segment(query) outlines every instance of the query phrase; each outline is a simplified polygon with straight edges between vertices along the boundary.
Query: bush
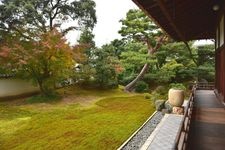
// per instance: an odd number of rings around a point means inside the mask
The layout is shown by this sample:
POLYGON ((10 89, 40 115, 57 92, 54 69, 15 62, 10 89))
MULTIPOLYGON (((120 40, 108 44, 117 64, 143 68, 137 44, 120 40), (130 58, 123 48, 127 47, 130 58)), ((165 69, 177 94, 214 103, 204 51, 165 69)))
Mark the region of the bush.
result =
POLYGON ((150 99, 151 97, 152 96, 148 93, 145 93, 144 95, 145 99, 150 99))
POLYGON ((166 86, 158 86, 155 90, 155 92, 159 93, 161 95, 167 95, 168 91, 168 87, 166 86))
POLYGON ((164 86, 159 86, 151 93, 151 97, 154 102, 159 99, 167 99, 168 93, 168 87, 164 86))
POLYGON ((154 102, 159 99, 164 99, 165 97, 154 91, 150 94, 153 95, 151 97, 154 102))
POLYGON ((139 93, 148 91, 149 87, 148 88, 148 84, 143 81, 139 81, 139 83, 138 81, 135 87, 135 91, 139 93))
POLYGON ((182 90, 184 90, 185 92, 186 88, 183 84, 179 83, 171 83, 170 86, 170 88, 182 90))
POLYGON ((135 75, 126 76, 124 75, 119 75, 118 81, 119 79, 119 84, 124 85, 124 86, 128 84, 132 81, 133 81, 133 79, 137 76, 135 75))
POLYGON ((107 89, 113 89, 118 88, 118 82, 114 80, 110 80, 107 84, 108 85, 103 86, 107 89))

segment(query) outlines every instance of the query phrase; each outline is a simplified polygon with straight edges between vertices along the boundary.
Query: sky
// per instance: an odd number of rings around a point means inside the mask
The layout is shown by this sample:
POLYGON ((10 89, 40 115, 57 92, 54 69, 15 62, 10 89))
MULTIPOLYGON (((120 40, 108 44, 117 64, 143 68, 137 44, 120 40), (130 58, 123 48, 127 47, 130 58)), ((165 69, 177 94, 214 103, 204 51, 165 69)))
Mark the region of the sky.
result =
MULTIPOLYGON (((124 18, 126 17, 126 13, 127 13, 129 9, 138 8, 132 1, 133 0, 94 0, 96 4, 96 9, 97 23, 93 31, 95 35, 95 39, 96 46, 100 47, 101 46, 105 44, 110 43, 112 40, 121 38, 121 37, 118 33, 122 25, 119 21, 124 18)), ((80 34, 79 32, 75 31, 68 34, 67 33, 67 38, 71 45, 74 45, 79 38, 80 34)), ((201 40, 202 41, 198 41, 194 44, 199 45, 200 45, 212 43, 211 41, 201 40)))
MULTIPOLYGON (((119 21, 120 20, 126 17, 126 13, 127 13, 129 9, 137 8, 137 6, 131 1, 133 0, 94 0, 96 4, 96 9, 97 23, 93 31, 94 35, 95 33, 95 38, 96 46, 100 47, 101 46, 108 43, 115 39, 121 38, 118 32, 120 29, 122 25, 119 21)), ((75 44, 76 40, 80 39, 79 38, 80 33, 77 33, 77 31, 73 32, 70 32, 67 36, 68 39, 71 44, 71 45, 75 44)))
POLYGON ((97 20, 98 22, 94 30, 96 45, 98 46, 108 43, 114 39, 119 38, 120 38, 120 35, 118 33, 122 25, 119 21, 124 18, 126 17, 126 13, 127 13, 129 9, 136 8, 138 7, 131 1, 133 0, 94 0, 96 3, 96 10, 97 20))

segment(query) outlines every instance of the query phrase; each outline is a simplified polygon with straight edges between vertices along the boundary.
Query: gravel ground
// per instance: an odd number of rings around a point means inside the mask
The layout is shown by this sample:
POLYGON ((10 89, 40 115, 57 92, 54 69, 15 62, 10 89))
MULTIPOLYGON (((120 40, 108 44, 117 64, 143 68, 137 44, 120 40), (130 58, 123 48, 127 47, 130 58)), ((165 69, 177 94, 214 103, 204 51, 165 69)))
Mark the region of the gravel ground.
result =
POLYGON ((129 142, 121 149, 124 150, 136 150, 140 149, 143 144, 144 144, 147 139, 151 134, 156 127, 159 123, 163 117, 163 114, 161 112, 157 112, 145 125, 129 142))

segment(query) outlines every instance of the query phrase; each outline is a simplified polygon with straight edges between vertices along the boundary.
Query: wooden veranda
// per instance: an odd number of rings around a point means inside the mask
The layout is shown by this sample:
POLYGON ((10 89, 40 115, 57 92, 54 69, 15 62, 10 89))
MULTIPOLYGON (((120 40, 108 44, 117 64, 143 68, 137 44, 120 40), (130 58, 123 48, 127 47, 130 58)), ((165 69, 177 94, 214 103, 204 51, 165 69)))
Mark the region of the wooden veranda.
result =
POLYGON ((187 149, 192 150, 200 150, 204 149, 211 150, 224 150, 225 148, 225 111, 224 107, 218 99, 215 94, 213 90, 196 90, 194 98, 194 103, 193 112, 191 120, 190 129, 187 145, 187 149))

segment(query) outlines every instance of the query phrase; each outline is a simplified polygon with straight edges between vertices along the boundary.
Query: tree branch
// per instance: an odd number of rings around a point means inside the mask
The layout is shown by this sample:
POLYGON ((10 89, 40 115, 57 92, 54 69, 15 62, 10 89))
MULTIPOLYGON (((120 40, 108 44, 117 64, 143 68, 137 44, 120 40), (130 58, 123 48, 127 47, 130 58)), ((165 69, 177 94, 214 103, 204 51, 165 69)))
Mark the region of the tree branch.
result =
POLYGON ((31 40, 32 38, 31 37, 26 35, 21 31, 15 27, 13 26, 11 26, 11 29, 13 29, 23 37, 26 39, 31 40))
POLYGON ((188 43, 186 41, 184 42, 189 52, 191 58, 196 65, 197 66, 198 65, 196 60, 195 60, 193 56, 192 51, 188 43))
POLYGON ((63 30, 62 32, 63 36, 67 34, 69 31, 74 30, 79 30, 81 28, 73 26, 72 26, 70 27, 69 27, 63 30))

